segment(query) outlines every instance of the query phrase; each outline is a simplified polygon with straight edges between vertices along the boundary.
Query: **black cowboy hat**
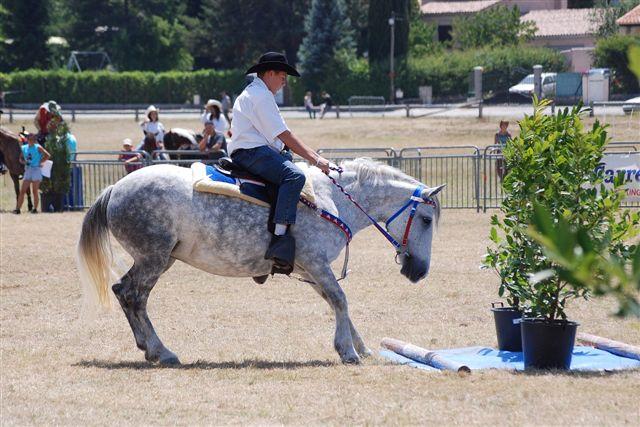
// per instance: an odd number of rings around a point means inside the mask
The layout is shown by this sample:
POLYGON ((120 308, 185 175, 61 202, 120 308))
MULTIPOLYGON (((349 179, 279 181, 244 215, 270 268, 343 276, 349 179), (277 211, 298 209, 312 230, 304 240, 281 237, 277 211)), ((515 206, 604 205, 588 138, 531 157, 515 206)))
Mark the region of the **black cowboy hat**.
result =
POLYGON ((268 52, 260 56, 258 63, 247 70, 245 74, 256 73, 258 72, 271 70, 284 71, 289 75, 300 77, 299 72, 294 67, 289 64, 285 55, 277 52, 268 52))

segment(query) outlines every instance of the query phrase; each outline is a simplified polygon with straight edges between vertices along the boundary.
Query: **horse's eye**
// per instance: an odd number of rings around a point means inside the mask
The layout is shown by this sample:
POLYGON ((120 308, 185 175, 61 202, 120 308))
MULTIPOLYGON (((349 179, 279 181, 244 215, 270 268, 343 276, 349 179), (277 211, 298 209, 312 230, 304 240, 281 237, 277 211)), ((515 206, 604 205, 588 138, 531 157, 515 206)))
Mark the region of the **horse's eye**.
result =
POLYGON ((432 219, 428 217, 423 217, 423 220, 424 222, 427 227, 431 225, 432 221, 432 219))

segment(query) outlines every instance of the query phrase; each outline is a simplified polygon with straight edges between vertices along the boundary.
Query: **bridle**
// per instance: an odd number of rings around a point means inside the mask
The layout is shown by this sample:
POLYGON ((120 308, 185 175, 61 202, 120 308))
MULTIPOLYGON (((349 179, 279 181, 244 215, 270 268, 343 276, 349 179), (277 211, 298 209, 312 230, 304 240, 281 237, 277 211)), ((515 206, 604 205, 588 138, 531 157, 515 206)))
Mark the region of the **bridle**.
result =
MULTIPOLYGON (((399 258, 410 256, 408 250, 408 241, 412 224, 419 204, 427 204, 436 207, 436 202, 430 197, 423 198, 421 195, 425 187, 424 185, 420 184, 416 187, 412 195, 406 203, 397 211, 389 217, 385 224, 385 228, 382 228, 374 218, 366 212, 358 202, 345 190, 343 186, 338 183, 336 179, 326 174, 332 182, 358 209, 364 213, 369 220, 378 230, 394 247, 396 251, 396 263, 400 264, 399 258), (389 233, 388 229, 390 224, 400 216, 406 209, 410 209, 409 215, 403 235, 401 244, 389 233)), ((341 174, 344 170, 340 167, 331 167, 329 168, 341 174)))

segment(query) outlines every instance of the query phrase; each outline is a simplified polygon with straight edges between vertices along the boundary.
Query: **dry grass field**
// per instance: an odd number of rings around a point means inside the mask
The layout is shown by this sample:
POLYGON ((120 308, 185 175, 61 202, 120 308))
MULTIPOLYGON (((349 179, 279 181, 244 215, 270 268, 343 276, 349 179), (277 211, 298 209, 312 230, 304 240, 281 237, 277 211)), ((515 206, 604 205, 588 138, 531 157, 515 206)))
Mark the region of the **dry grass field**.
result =
MULTIPOLYGON (((492 371, 476 372, 464 377, 448 373, 431 373, 391 364, 375 355, 359 366, 342 366, 332 347, 334 320, 329 307, 304 283, 282 277, 271 278, 264 286, 250 280, 215 277, 178 262, 161 278, 150 299, 149 312, 160 337, 184 364, 174 369, 148 365, 135 345, 128 323, 119 308, 99 315, 94 321, 79 317, 80 292, 73 254, 83 214, 77 213, 22 215, 0 213, 0 425, 102 424, 137 425, 319 424, 522 425, 640 425, 640 373, 516 373, 492 371)), ((497 299, 497 281, 494 275, 478 268, 488 242, 489 215, 459 210, 445 210, 433 247, 431 273, 425 281, 414 286, 400 276, 388 243, 371 228, 355 237, 351 252, 351 275, 342 283, 350 304, 351 319, 373 350, 386 335, 431 348, 497 344, 489 304, 497 299)), ((314 147, 491 144, 495 123, 444 119, 412 120, 386 118, 319 121, 289 120, 289 125, 314 147)), ((581 323, 580 330, 640 345, 640 321, 613 319, 614 300, 599 299, 570 303, 569 316, 581 323)), ((72 126, 82 149, 117 149, 122 138, 138 135, 134 120, 94 122, 80 120, 72 126)), ((611 129, 615 140, 631 139, 624 123, 611 129)), ((2 209, 12 209, 12 194, 2 185, 2 209)), ((173 126, 196 126, 196 120, 166 124, 173 126)), ((19 122, 8 127, 18 130, 19 122)))

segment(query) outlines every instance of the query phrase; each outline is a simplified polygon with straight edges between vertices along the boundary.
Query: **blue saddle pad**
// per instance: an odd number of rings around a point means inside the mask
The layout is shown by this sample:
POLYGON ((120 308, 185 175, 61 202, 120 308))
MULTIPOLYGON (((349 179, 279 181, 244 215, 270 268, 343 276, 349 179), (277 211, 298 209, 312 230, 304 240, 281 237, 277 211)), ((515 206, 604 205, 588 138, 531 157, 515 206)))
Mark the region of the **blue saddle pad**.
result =
MULTIPOLYGON (((468 366, 471 370, 490 369, 524 370, 523 353, 519 352, 499 351, 492 348, 476 346, 463 348, 438 350, 438 354, 452 361, 468 366)), ((571 370, 584 371, 608 371, 640 368, 640 361, 615 355, 606 351, 586 346, 575 346, 572 356, 571 370)), ((382 348, 379 355, 395 363, 407 365, 421 369, 433 371, 437 369, 425 364, 412 360, 388 350, 382 348)))
MULTIPOLYGON (((244 182, 239 185, 240 192, 251 197, 261 200, 268 203, 271 203, 268 196, 268 193, 265 187, 248 182, 244 182)), ((221 182, 237 185, 236 179, 224 174, 211 165, 206 165, 206 174, 212 181, 221 182)))
POLYGON ((219 182, 223 182, 232 184, 236 184, 236 183, 235 179, 224 174, 219 171, 214 167, 210 165, 206 165, 206 173, 208 177, 214 181, 219 182))

